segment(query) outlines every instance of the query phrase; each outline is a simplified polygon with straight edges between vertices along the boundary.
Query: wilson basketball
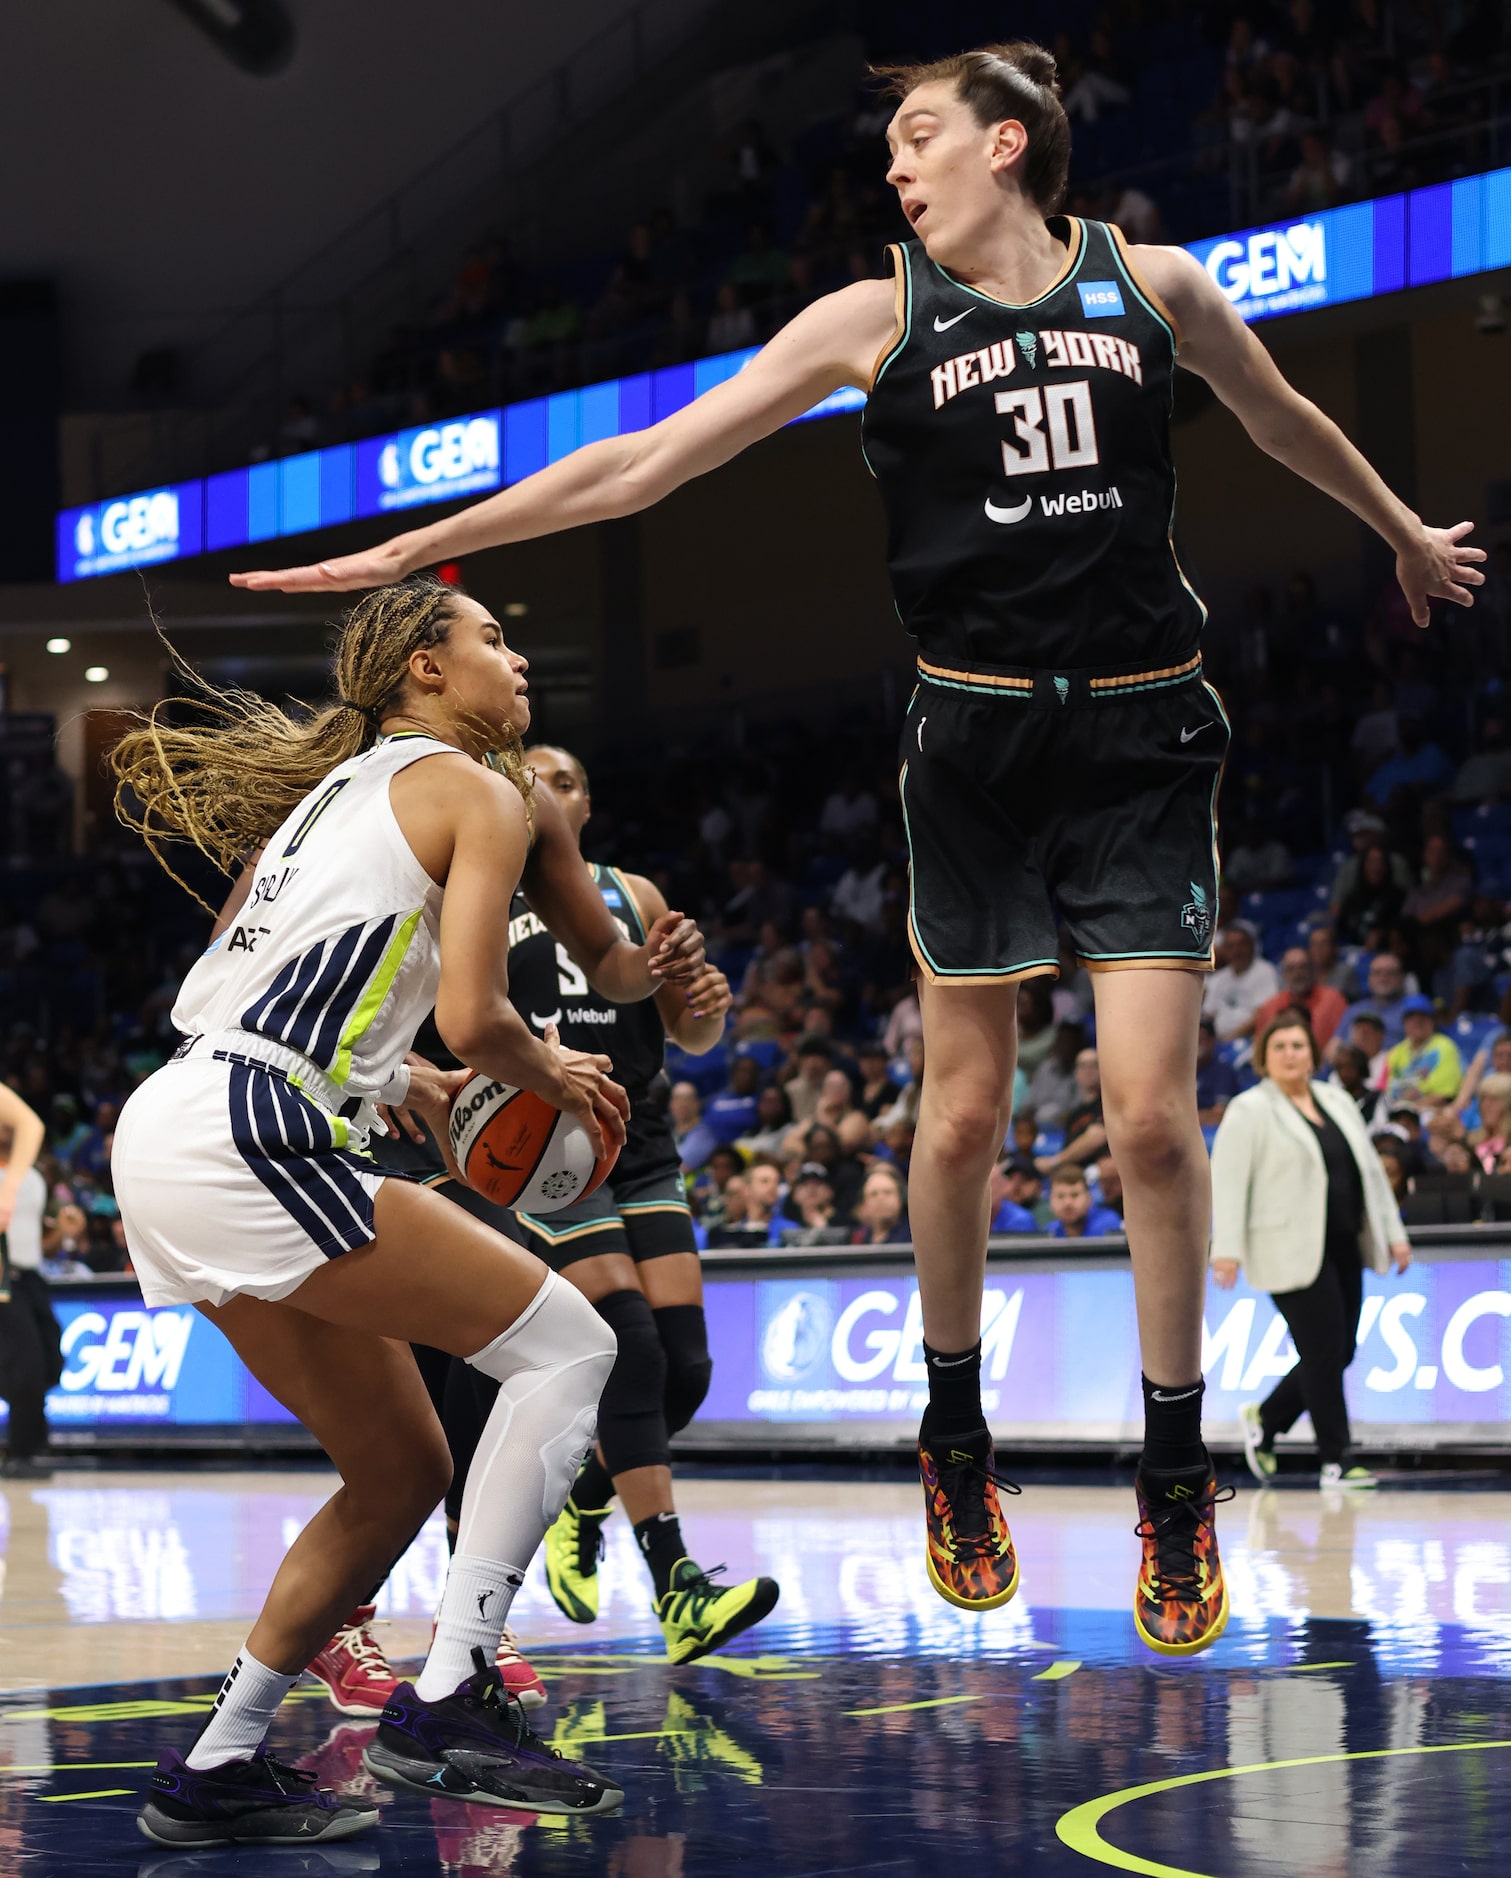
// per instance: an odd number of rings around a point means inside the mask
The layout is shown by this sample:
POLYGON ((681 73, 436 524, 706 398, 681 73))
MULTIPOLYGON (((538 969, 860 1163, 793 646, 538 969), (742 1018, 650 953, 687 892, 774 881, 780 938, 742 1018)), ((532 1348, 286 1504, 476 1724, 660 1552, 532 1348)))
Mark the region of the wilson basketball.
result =
POLYGON ((591 1193, 607 1175, 617 1158, 617 1148, 599 1160, 582 1125, 532 1092, 477 1074, 460 1090, 451 1107, 448 1131, 453 1154, 468 1183, 496 1204, 542 1215, 556 1212, 591 1193))

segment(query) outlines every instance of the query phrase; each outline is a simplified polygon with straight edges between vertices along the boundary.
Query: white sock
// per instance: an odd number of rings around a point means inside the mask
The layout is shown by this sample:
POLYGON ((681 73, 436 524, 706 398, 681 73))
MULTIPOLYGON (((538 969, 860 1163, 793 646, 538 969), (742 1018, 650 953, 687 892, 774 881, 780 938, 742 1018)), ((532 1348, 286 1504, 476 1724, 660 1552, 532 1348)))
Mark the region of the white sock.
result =
POLYGON ((508 1611, 524 1575, 522 1567, 457 1552, 450 1561, 434 1637, 427 1659, 415 1686, 421 1701, 438 1701, 451 1694, 462 1681, 474 1673, 473 1648, 481 1647, 488 1665, 492 1665, 508 1611))
POLYGON ((298 1678, 298 1672, 291 1675, 269 1669, 243 1648, 220 1690, 207 1725, 185 1757, 188 1767, 202 1771, 254 1753, 264 1740, 277 1709, 298 1678))

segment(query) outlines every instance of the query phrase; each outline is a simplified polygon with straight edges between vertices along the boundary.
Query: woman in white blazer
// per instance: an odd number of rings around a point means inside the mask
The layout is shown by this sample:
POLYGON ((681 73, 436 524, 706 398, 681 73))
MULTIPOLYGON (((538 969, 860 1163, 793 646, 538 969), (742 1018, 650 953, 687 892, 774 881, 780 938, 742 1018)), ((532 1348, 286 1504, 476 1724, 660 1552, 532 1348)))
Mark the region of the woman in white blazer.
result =
POLYGON ((1253 1061, 1263 1080, 1231 1101, 1217 1130, 1212 1156, 1214 1204, 1212 1271, 1218 1285, 1231 1288, 1241 1267, 1253 1288, 1269 1292, 1290 1329, 1299 1360, 1260 1404, 1246 1404, 1241 1411, 1249 1469, 1262 1481, 1275 1475, 1274 1438, 1292 1427, 1303 1411, 1310 1414, 1325 1486, 1372 1487, 1375 1477, 1349 1461, 1350 1434, 1343 1375, 1353 1358, 1362 1301, 1363 1265, 1383 1273, 1393 1261, 1398 1275, 1410 1263, 1410 1248, 1390 1185, 1354 1101, 1346 1092, 1314 1079, 1319 1054, 1305 1013, 1293 1009, 1278 1016, 1261 1032, 1253 1061))

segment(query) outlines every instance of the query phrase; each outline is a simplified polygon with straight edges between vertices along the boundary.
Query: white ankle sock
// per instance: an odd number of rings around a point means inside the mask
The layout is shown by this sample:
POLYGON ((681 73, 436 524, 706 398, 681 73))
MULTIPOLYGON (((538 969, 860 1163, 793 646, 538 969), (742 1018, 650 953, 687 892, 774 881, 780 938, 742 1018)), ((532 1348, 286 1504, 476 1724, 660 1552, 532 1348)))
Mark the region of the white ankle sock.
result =
POLYGON ((235 1759, 250 1756, 263 1742, 277 1709, 298 1678, 298 1673, 290 1675, 270 1670, 243 1648, 219 1693, 207 1725, 185 1757, 189 1768, 202 1771, 235 1759))
POLYGON ((415 1685, 417 1694, 422 1701, 436 1701, 450 1695, 461 1682, 474 1673, 473 1648, 481 1647, 488 1665, 492 1666, 508 1611, 525 1573, 520 1567, 458 1552, 450 1561, 434 1637, 427 1660, 415 1685))

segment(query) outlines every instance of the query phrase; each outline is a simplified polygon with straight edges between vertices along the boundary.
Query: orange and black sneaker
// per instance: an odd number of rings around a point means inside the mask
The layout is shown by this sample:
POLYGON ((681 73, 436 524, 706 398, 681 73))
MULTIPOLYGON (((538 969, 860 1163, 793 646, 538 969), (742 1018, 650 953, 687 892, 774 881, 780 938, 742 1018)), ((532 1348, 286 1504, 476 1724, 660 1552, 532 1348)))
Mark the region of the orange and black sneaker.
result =
POLYGON ((1018 1589, 1019 1569, 1015 1548, 999 1500, 999 1491, 1016 1495, 1021 1490, 996 1472, 994 1450, 989 1432, 984 1428, 965 1436, 940 1437, 934 1450, 919 1442, 919 1460, 926 1507, 928 1575, 942 1598, 963 1610, 984 1611, 1006 1604, 1018 1589))
POLYGON ((1135 1625, 1141 1639, 1156 1653, 1177 1657, 1197 1654, 1215 1643, 1225 1629, 1229 1614, 1229 1600, 1219 1554, 1214 1520, 1215 1506, 1235 1497, 1232 1486, 1219 1490, 1210 1467, 1205 1474, 1137 1474, 1135 1488, 1141 1519, 1135 1531, 1144 1543, 1134 1602, 1135 1625))

